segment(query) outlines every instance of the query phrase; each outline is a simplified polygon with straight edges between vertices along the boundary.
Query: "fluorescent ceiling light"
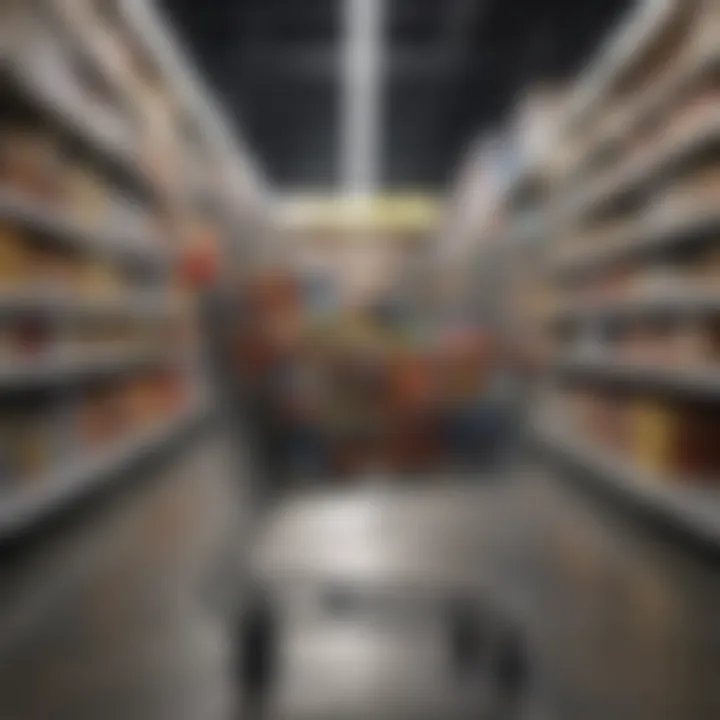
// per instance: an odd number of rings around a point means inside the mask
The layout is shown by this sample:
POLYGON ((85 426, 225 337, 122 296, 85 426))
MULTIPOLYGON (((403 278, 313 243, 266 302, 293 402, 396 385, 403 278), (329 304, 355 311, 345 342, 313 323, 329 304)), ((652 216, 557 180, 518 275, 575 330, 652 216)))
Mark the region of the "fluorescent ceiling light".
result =
POLYGON ((344 0, 344 21, 342 95, 341 174, 343 192, 358 198, 368 198, 378 190, 381 150, 382 97, 383 45, 383 21, 385 0, 344 0))

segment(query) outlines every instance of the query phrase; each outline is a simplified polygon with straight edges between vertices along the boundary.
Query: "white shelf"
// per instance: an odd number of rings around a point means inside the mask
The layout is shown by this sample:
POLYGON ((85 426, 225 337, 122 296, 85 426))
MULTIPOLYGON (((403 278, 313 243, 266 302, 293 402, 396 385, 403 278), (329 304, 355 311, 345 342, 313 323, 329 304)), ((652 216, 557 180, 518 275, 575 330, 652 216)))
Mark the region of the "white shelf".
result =
POLYGON ((39 290, 21 290, 0 290, 0 317, 6 316, 31 315, 62 319, 67 318, 90 319, 123 318, 141 321, 154 321, 173 317, 173 307, 166 299, 151 296, 141 297, 128 295, 104 299, 91 300, 73 296, 67 293, 39 290))
POLYGON ((0 540, 6 540, 79 500, 123 473, 129 471, 133 465, 171 441, 201 417, 205 406, 198 404, 178 416, 155 427, 143 430, 118 443, 108 451, 84 459, 75 465, 32 483, 23 489, 0 495, 0 540))
POLYGON ((124 73, 112 57, 113 48, 108 48, 107 38, 100 36, 97 19, 94 24, 86 14, 87 9, 76 3, 66 3, 50 4, 49 10, 54 13, 59 28, 71 44, 79 49, 102 77, 105 83, 119 102, 129 110, 137 115, 138 109, 129 77, 124 73))
POLYGON ((575 305, 571 307, 564 308, 553 314, 550 323, 555 326, 602 320, 633 319, 652 317, 697 317, 720 314, 720 291, 713 289, 702 290, 693 288, 679 289, 670 288, 663 292, 637 293, 607 301, 575 305))
POLYGON ((563 376, 587 377, 606 380, 616 383, 629 385, 635 388, 645 388, 649 390, 693 396, 698 396, 705 400, 720 401, 720 367, 699 368, 695 369, 658 367, 646 364, 632 363, 600 358, 562 359, 555 364, 555 369, 563 376))
POLYGON ((47 86, 25 71, 21 62, 7 62, 2 75, 9 81, 16 94, 39 111, 58 128, 77 140, 95 157, 117 170, 144 194, 156 201, 162 201, 162 195, 145 170, 141 167, 139 155, 128 142, 103 130, 107 123, 107 118, 100 116, 97 110, 90 106, 85 106, 75 97, 66 97, 56 88, 47 86))
POLYGON ((247 208, 259 208, 258 220, 267 224, 272 201, 267 184, 262 176, 245 139, 230 129, 215 99, 201 79, 196 68, 186 61, 187 52, 170 30, 154 3, 143 0, 125 0, 118 5, 126 26, 145 53, 159 71, 164 81, 178 99, 180 106, 199 130, 206 150, 210 153, 212 171, 223 180, 224 191, 220 199, 230 216, 247 224, 247 208))
POLYGON ((6 221, 16 223, 29 230, 53 238, 70 249, 91 254, 98 254, 118 261, 135 263, 140 262, 153 265, 162 265, 170 260, 169 253, 163 253, 161 249, 152 247, 150 240, 145 242, 109 232, 95 231, 83 227, 60 212, 51 208, 44 207, 36 201, 25 198, 15 192, 0 188, 0 218, 6 221))
POLYGON ((0 362, 0 392, 14 392, 66 383, 93 377, 118 373, 149 365, 167 362, 172 358, 167 351, 129 350, 127 351, 101 351, 89 352, 82 355, 54 353, 40 359, 28 359, 9 362, 0 362))
POLYGON ((622 116, 606 127, 592 143, 577 162, 573 177, 580 176, 585 173, 598 154, 628 138, 633 131, 654 112, 668 106, 688 87, 696 80, 717 69, 720 64, 720 53, 715 42, 705 48, 697 49, 693 46, 690 53, 679 62, 662 78, 649 86, 648 90, 642 93, 627 106, 622 108, 622 116))
POLYGON ((601 104, 617 81, 648 48, 659 35, 672 21, 682 0, 641 0, 634 10, 609 39, 595 59, 580 76, 577 81, 577 89, 574 93, 562 123, 563 131, 567 130, 581 122, 586 118, 601 104))
POLYGON ((551 264, 551 273, 561 276, 584 275, 602 271, 608 266, 632 256, 662 251, 679 246, 716 231, 720 230, 720 207, 689 207, 684 210, 675 212, 670 215, 654 213, 644 220, 634 224, 628 229, 622 229, 616 236, 605 239, 598 239, 595 245, 558 258, 551 264))
POLYGON ((653 144, 640 152, 630 161, 604 174, 590 188, 573 213, 577 217, 582 218, 607 206, 627 194, 643 190, 648 183, 655 182, 657 177, 669 171, 686 158, 712 144, 720 142, 720 111, 713 109, 700 113, 691 121, 687 121, 679 131, 665 134, 659 145, 653 144))
POLYGON ((541 443, 587 472, 592 479, 614 495, 717 549, 720 545, 720 480, 700 482, 692 479, 660 477, 634 467, 630 462, 549 423, 543 423, 541 428, 537 423, 535 432, 541 443))

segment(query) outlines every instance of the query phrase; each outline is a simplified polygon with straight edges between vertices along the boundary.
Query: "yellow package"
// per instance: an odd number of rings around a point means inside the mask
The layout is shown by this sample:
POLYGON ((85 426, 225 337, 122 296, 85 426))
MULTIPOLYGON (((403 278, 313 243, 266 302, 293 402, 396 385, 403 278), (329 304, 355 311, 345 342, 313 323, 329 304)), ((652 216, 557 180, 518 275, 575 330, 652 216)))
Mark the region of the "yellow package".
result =
POLYGON ((637 402, 634 411, 634 422, 635 458, 637 466, 641 469, 662 474, 672 472, 676 446, 679 417, 674 408, 666 403, 652 399, 645 399, 637 402))
POLYGON ((25 239, 19 232, 8 226, 0 226, 0 289, 15 286, 28 281, 32 270, 32 254, 25 239))

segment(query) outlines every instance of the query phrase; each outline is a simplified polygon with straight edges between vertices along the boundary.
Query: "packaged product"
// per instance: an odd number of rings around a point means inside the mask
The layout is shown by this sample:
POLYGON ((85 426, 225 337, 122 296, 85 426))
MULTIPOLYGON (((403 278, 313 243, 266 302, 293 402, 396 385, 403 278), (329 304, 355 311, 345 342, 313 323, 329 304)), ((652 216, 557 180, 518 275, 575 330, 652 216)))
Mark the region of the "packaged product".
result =
POLYGON ((69 209, 69 213, 75 222, 88 229, 105 229, 109 212, 109 195, 107 190, 94 174, 77 165, 66 170, 66 183, 69 209))
POLYGON ((82 264, 80 274, 80 286, 81 292, 88 301, 104 299, 117 296, 121 292, 123 283, 116 268, 99 261, 87 261, 82 264))
POLYGON ((695 404, 682 407, 682 419, 680 437, 677 448, 676 473, 681 480, 715 483, 720 482, 720 414, 717 407, 710 404, 695 404))
POLYGON ((55 136, 41 130, 20 128, 4 128, 0 133, 0 180, 4 186, 26 196, 39 199, 49 203, 54 203, 61 197, 62 179, 62 169, 55 136))
POLYGON ((674 362, 675 366, 699 369, 713 363, 717 359, 717 321, 710 321, 703 319, 683 322, 677 330, 671 346, 668 359, 674 362))
POLYGON ((691 281, 701 289, 717 291, 720 286, 720 247, 712 246, 699 252, 690 260, 688 268, 688 274, 691 281))
POLYGON ((50 321, 46 317, 21 316, 14 319, 5 326, 6 340, 6 350, 15 361, 19 358, 37 358, 46 355, 52 351, 56 334, 50 321))
POLYGON ((692 481, 711 481, 720 477, 720 417, 716 408, 705 404, 671 402, 667 400, 653 398, 638 401, 635 410, 635 424, 636 460, 639 467, 651 471, 654 476, 665 478, 669 482, 692 481))
POLYGON ((63 295, 72 294, 75 288, 78 266, 77 258, 55 250, 39 246, 33 250, 31 260, 33 264, 32 275, 34 283, 45 293, 55 293, 63 295))
POLYGON ((118 401, 118 390, 111 388, 97 388, 86 392, 80 405, 80 436, 86 452, 95 452, 120 439, 125 429, 121 405, 118 401))
POLYGON ((631 415, 628 400, 622 396, 611 394, 602 394, 594 397, 592 401, 592 410, 593 440, 612 449, 619 454, 624 454, 631 444, 631 415))
POLYGON ((640 468, 662 476, 673 470, 674 446, 676 441, 678 428, 678 416, 668 404, 655 398, 643 398, 636 401, 634 405, 634 429, 635 457, 636 463, 640 468))
POLYGON ((26 283, 31 276, 33 268, 33 255, 26 239, 21 232, 8 225, 0 225, 0 292, 10 289, 14 289, 26 283))
POLYGON ((52 459, 50 437, 48 430, 48 423, 42 413, 15 408, 12 412, 5 417, 2 429, 2 433, 7 443, 6 452, 6 460, 8 467, 9 481, 15 484, 42 479, 50 468, 52 459))

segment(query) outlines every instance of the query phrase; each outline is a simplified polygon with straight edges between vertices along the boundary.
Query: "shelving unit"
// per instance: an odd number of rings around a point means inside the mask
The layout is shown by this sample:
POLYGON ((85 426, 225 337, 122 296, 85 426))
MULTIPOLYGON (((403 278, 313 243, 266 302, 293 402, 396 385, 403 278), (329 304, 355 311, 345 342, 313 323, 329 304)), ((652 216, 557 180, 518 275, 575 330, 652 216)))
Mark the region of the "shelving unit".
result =
POLYGON ((616 495, 685 531, 717 545, 720 540, 720 253, 720 50, 720 5, 708 0, 645 0, 576 84, 554 153, 560 158, 545 206, 553 218, 552 231, 544 244, 540 275, 550 302, 536 329, 548 348, 550 391, 545 394, 538 431, 544 443, 616 495))
POLYGON ((64 356, 60 353, 29 360, 6 363, 0 366, 0 392, 15 393, 51 386, 63 385, 81 380, 89 380, 125 373, 152 366, 170 364, 172 357, 167 351, 157 350, 130 349, 125 351, 90 351, 64 356))
POLYGON ((706 539, 720 537, 720 169, 720 6, 715 0, 642 0, 563 96, 561 89, 530 88, 507 137, 495 138, 489 146, 503 150, 500 163, 491 155, 477 159, 457 193, 467 211, 452 228, 457 236, 474 238, 474 252, 487 273, 502 277, 505 328, 511 328, 515 345, 540 371, 535 377, 533 396, 538 396, 538 432, 544 444, 586 471, 618 496, 706 539), (559 102, 532 108, 526 101, 538 96, 559 102), (535 138, 535 148, 527 147, 527 138, 535 138))
POLYGON ((555 365, 556 374, 561 378, 581 379, 599 384, 609 384, 637 390, 649 390, 655 393, 675 394, 720 402, 720 368, 692 368, 664 367, 658 364, 621 362, 608 357, 587 359, 566 359, 558 361, 555 365))
POLYGON ((172 258, 170 249, 150 245, 140 237, 125 236, 112 228, 105 228, 98 230, 90 230, 68 217, 59 209, 48 207, 37 201, 3 189, 0 193, 0 222, 9 223, 57 243, 61 249, 82 252, 109 260, 127 263, 134 265, 143 264, 160 268, 170 263, 172 258))
POLYGON ((9 0, 0 11, 2 69, 0 73, 0 444, 0 541, 15 536, 127 471, 179 435, 209 408, 195 309, 194 292, 179 278, 178 262, 187 249, 211 238, 217 253, 230 253, 244 222, 257 221, 260 184, 240 146, 236 146, 154 9, 146 0, 9 0))
POLYGON ((31 487, 23 488, 0 504, 0 542, 16 537, 71 504, 80 501, 91 492, 98 490, 112 480, 126 473, 167 444, 181 436, 201 419, 207 408, 199 404, 191 405, 178 415, 147 429, 131 434, 108 450, 79 460, 55 471, 31 487))
POLYGON ((128 293, 124 296, 101 300, 91 303, 76 297, 71 293, 48 291, 42 288, 23 291, 9 291, 0 296, 0 317, 39 316, 58 319, 101 319, 126 318, 152 322, 166 319, 179 310, 163 297, 157 297, 151 292, 135 294, 128 293))
POLYGON ((581 324, 607 322, 624 323, 636 322, 640 320, 711 317, 720 314, 720 289, 707 289, 681 285, 665 292, 659 289, 638 293, 628 293, 618 298, 588 302, 566 306, 556 309, 549 319, 550 327, 560 329, 581 324))
POLYGON ((567 105, 567 109, 562 124, 563 133, 572 130, 583 123, 605 103, 623 77, 639 63, 660 34, 673 22, 678 9, 675 0, 642 0, 617 30, 609 37, 600 51, 577 80, 575 89, 567 105))
POLYGON ((701 484, 690 478, 668 482, 664 479, 638 469, 631 463, 609 454, 603 448, 558 427, 557 422, 535 428, 535 435, 546 449, 556 454, 590 480, 598 484, 599 488, 624 503, 630 503, 639 511, 650 515, 668 527, 681 532, 714 551, 720 550, 720 517, 717 508, 720 503, 720 489, 701 484))
POLYGON ((712 243, 720 227, 720 210, 704 203, 694 207, 690 206, 682 208, 675 212, 652 212, 618 228, 611 228, 606 232, 602 231, 593 236, 591 243, 583 243, 580 247, 566 246, 552 256, 549 262, 551 272, 558 281, 575 279, 579 280, 601 274, 614 266, 630 260, 639 260, 654 255, 696 247, 708 242, 712 243))

